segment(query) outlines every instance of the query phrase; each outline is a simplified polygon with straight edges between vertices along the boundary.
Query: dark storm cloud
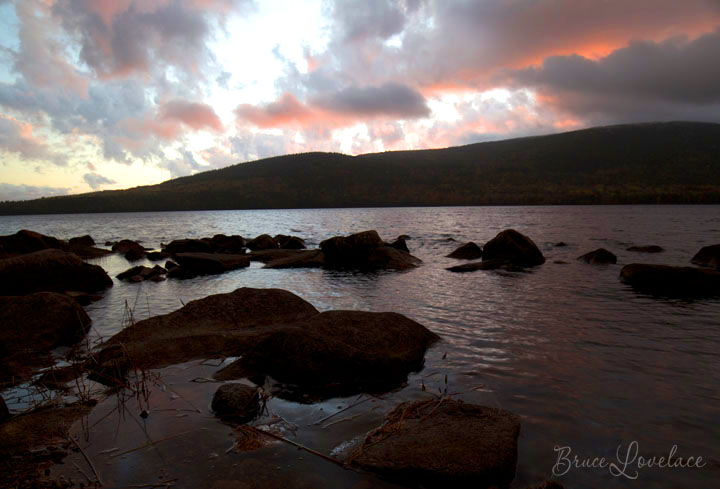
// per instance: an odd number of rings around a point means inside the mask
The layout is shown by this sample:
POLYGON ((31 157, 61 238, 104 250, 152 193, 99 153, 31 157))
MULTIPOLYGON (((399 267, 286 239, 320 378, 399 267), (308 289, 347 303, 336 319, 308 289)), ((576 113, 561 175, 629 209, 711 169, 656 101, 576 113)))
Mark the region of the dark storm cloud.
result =
POLYGON ((368 86, 362 87, 352 86, 338 91, 328 96, 315 98, 314 105, 333 112, 363 116, 371 116, 384 115, 402 118, 408 118, 427 117, 430 112, 425 100, 421 94, 405 85, 394 83, 387 83, 380 86, 368 86))
POLYGON ((695 118, 720 120, 717 106, 720 102, 720 29, 691 41, 686 38, 677 38, 658 43, 648 42, 635 42, 598 60, 592 60, 578 56, 556 56, 546 59, 541 66, 509 72, 508 80, 517 86, 533 87, 550 96, 551 104, 578 114, 590 112, 612 114, 625 117, 634 113, 636 119, 639 111, 641 118, 695 118))

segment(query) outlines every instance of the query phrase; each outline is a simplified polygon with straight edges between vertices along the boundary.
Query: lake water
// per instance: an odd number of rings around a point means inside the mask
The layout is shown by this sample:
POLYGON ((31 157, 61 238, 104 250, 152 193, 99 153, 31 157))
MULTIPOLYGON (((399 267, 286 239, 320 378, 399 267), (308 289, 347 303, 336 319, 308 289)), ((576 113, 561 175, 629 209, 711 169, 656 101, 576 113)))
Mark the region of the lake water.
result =
MULTIPOLYGON (((297 440, 327 454, 344 440, 359 436, 381 421, 383 413, 402 400, 421 398, 421 382, 431 389, 444 388, 444 377, 459 399, 501 407, 522 416, 517 473, 513 489, 550 478, 558 455, 555 448, 566 446, 581 458, 605 457, 615 462, 617 448, 624 452, 635 441, 643 458, 666 456, 676 444, 678 457, 703 456, 704 468, 637 469, 636 463, 626 473, 639 472, 637 481, 614 476, 606 469, 574 468, 557 479, 569 488, 716 488, 720 474, 720 298, 690 300, 661 299, 638 293, 618 280, 621 265, 636 262, 685 265, 702 246, 720 243, 720 208, 712 206, 527 207, 406 208, 189 212, 0 217, 0 235, 27 229, 62 238, 91 234, 99 244, 128 237, 153 248, 177 238, 238 234, 251 238, 261 233, 299 235, 312 248, 325 238, 375 228, 386 241, 407 233, 409 250, 425 263, 410 272, 357 273, 319 270, 263 270, 260 264, 218 276, 133 285, 117 281, 101 300, 86 308, 94 323, 93 338, 112 335, 121 327, 126 302, 138 319, 173 311, 191 300, 241 287, 271 287, 291 290, 321 310, 344 309, 402 312, 443 337, 427 354, 424 371, 411 375, 407 386, 380 399, 374 408, 355 408, 358 417, 322 430, 308 426, 354 399, 341 399, 310 406, 274 400, 274 411, 298 426, 297 440), (464 241, 482 244, 509 227, 531 236, 548 260, 528 273, 499 271, 453 274, 444 269, 460 262, 444 257, 464 241), (618 256, 618 265, 594 266, 575 261, 577 256, 603 246, 618 256), (664 253, 649 255, 624 251, 629 245, 662 245, 664 253), (568 247, 553 247, 562 240, 568 247)), ((192 456, 193 465, 164 467, 161 476, 178 477, 177 487, 195 487, 242 469, 252 455, 224 454, 229 430, 205 410, 195 426, 212 434, 203 449, 220 456, 192 456)), ((360 476, 284 446, 268 449, 262 464, 271 463, 280 478, 322 474, 327 487, 374 487, 381 482, 371 476, 360 476)), ((149 459, 131 454, 120 464, 101 466, 108 479, 124 484, 147 483, 147 477, 161 477, 146 467, 149 459)), ((113 276, 131 266, 123 257, 113 256, 95 261, 113 276)), ((206 404, 217 385, 186 384, 206 404)), ((102 433, 95 438, 95 454, 122 442, 116 437, 101 443, 102 433)), ((190 444, 178 441, 176 449, 190 450, 190 444)), ((171 378, 181 376, 177 369, 165 373, 171 378)), ((323 486, 311 481, 305 487, 323 486)), ((181 417, 176 423, 192 423, 181 417)))

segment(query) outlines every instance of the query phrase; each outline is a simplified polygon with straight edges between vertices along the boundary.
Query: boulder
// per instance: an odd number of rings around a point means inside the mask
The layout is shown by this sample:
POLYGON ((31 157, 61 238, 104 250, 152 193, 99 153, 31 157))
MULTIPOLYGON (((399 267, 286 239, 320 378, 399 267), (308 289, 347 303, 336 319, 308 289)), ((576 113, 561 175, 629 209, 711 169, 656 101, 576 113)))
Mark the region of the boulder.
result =
POLYGON ((0 295, 22 295, 42 291, 53 291, 58 292, 71 291, 94 292, 113 286, 112 280, 100 266, 85 263, 75 254, 53 249, 49 249, 14 257, 0 260, 0 295))
POLYGON ((180 240, 174 240, 165 246, 162 251, 169 254, 186 253, 213 253, 217 247, 211 242, 198 239, 182 239, 180 240))
POLYGON ((324 253, 320 250, 300 250, 298 253, 287 256, 275 258, 266 262, 266 265, 262 268, 275 269, 304 268, 319 268, 325 266, 324 253))
POLYGON ((0 423, 10 418, 10 414, 6 404, 3 397, 0 394, 0 423))
POLYGON ((62 345, 69 346, 74 344, 84 336, 91 323, 90 319, 82 307, 72 298, 62 294, 51 292, 41 292, 22 296, 0 296, 0 322, 3 326, 0 330, 0 342, 8 346, 7 351, 15 351, 28 349, 39 351, 48 351, 62 345))
POLYGON ((391 389, 406 380, 408 373, 422 369, 426 349, 439 337, 420 324, 400 314, 387 312, 381 313, 354 311, 327 311, 271 331, 239 359, 217 373, 216 378, 221 380, 269 375, 278 381, 302 387, 302 393, 313 393, 322 397, 353 394, 366 391, 381 391, 391 389))
MULTIPOLYGON (((248 267, 250 263, 249 257, 242 255, 220 254, 203 253, 178 253, 174 256, 184 274, 199 275, 206 275, 219 274, 240 268, 248 267)), ((169 275, 177 277, 177 273, 174 268, 169 275)))
POLYGON ((143 266, 139 266, 133 267, 117 275, 117 278, 121 280, 137 282, 150 279, 167 273, 167 270, 157 264, 155 267, 151 268, 143 266), (139 279, 134 279, 135 277, 139 277, 139 279))
POLYGON ((212 237, 211 242, 216 248, 216 252, 232 254, 241 254, 245 253, 246 241, 242 236, 237 235, 227 236, 223 234, 218 234, 212 237))
POLYGON ((397 238, 394 242, 390 243, 389 246, 398 250, 408 253, 410 252, 405 239, 403 238, 397 238))
POLYGON ((528 237, 512 229, 508 229, 499 233, 497 236, 485 244, 483 248, 483 261, 502 259, 511 261, 514 265, 527 267, 539 265, 545 262, 545 258, 532 240, 528 237))
POLYGON ((70 246, 77 245, 81 246, 90 247, 95 246, 95 242, 93 238, 89 235, 83 235, 85 236, 75 237, 71 238, 68 242, 70 246))
POLYGON ((495 259, 492 260, 473 262, 455 266, 446 269, 446 270, 457 273, 461 273, 472 272, 480 270, 493 270, 503 268, 509 268, 514 266, 509 260, 503 259, 495 259))
POLYGON ((144 255, 146 251, 140 244, 136 242, 131 240, 124 239, 112 245, 112 251, 124 255, 130 252, 137 254, 141 253, 144 255))
POLYGON ((294 236, 284 236, 284 239, 278 240, 276 236, 275 238, 281 248, 284 249, 297 249, 297 250, 306 248, 304 240, 298 237, 294 236))
POLYGON ((471 260, 476 260, 482 258, 482 249, 478 245, 473 242, 469 242, 459 247, 451 253, 446 256, 449 258, 471 260))
POLYGON ((416 267, 421 263, 419 259, 409 254, 386 245, 375 230, 370 230, 344 237, 334 237, 321 242, 320 246, 325 258, 325 265, 330 268, 354 268, 370 270, 381 269, 389 269, 402 270, 416 267))
POLYGON ((720 271, 690 267, 680 267, 663 265, 643 264, 631 264, 623 267, 620 273, 621 280, 635 288, 653 293, 683 296, 706 295, 714 295, 720 292, 720 271))
POLYGON ((632 246, 627 248, 626 251, 634 252, 651 253, 659 253, 665 251, 662 247, 655 245, 650 245, 646 246, 632 246))
POLYGON ((211 405, 212 410, 221 418, 228 419, 239 422, 246 422, 250 421, 258 414, 260 407, 259 389, 244 384, 234 383, 222 385, 218 388, 213 397, 211 405))
POLYGON ((589 264, 617 264, 617 258, 614 254, 603 248, 598 249, 593 251, 585 254, 577 258, 578 261, 582 261, 589 264))
POLYGON ((91 246, 80 244, 70 244, 69 251, 75 254, 84 259, 89 259, 100 258, 104 257, 113 253, 112 251, 91 246))
POLYGON ((146 253, 146 258, 151 261, 158 261, 166 259, 170 257, 170 254, 162 251, 154 251, 146 253))
POLYGON ((47 236, 28 230, 22 230, 13 235, 0 236, 0 244, 6 256, 12 256, 30 253, 47 249, 54 249, 67 250, 69 245, 53 237, 47 236))
POLYGON ((403 484, 420 485, 427 488, 508 488, 515 475, 517 456, 517 441, 520 430, 520 420, 517 415, 501 409, 465 403, 450 399, 432 400, 401 404, 387 415, 384 424, 368 434, 364 441, 350 456, 348 462, 355 467, 378 473, 392 480, 402 481, 403 484))
POLYGON ((189 302, 177 311, 143 320, 126 328, 108 340, 94 358, 98 360, 92 367, 97 371, 118 363, 123 364, 125 352, 131 352, 134 357, 133 361, 138 367, 157 368, 201 358, 213 358, 236 355, 255 344, 260 334, 278 324, 287 324, 319 314, 312 305, 288 291, 277 289, 263 289, 241 288, 230 293, 218 294, 189 302))
POLYGON ((307 250, 277 249, 269 249, 263 250, 252 251, 246 255, 250 260, 264 263, 268 263, 275 260, 297 257, 298 256, 302 256, 306 254, 307 250))
POLYGON ((691 259, 691 263, 700 266, 715 268, 720 268, 720 244, 714 245, 704 247, 691 259))
POLYGON ((554 244, 555 247, 566 247, 568 246, 567 243, 561 241, 554 244))
POLYGON ((278 242, 273 238, 267 234, 263 234, 251 240, 246 243, 247 248, 254 250, 262 250, 275 249, 279 247, 278 242))

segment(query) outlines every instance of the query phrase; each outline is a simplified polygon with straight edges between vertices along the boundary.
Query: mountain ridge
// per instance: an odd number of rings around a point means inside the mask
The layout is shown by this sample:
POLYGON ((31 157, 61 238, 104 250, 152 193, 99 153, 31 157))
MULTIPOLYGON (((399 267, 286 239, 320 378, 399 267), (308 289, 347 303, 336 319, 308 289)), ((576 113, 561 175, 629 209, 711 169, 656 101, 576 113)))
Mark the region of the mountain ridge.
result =
POLYGON ((678 121, 604 126, 542 136, 531 136, 438 149, 394 151, 353 156, 336 153, 312 152, 272 157, 178 178, 153 185, 23 201, 0 202, 0 215, 105 212, 286 208, 490 205, 720 203, 720 123, 678 121))

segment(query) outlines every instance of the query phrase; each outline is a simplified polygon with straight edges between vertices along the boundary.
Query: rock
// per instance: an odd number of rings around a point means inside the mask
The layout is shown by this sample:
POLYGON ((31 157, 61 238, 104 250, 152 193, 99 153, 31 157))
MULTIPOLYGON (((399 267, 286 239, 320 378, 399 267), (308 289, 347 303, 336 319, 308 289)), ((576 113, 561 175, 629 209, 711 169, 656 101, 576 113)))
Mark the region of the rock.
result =
POLYGON ((147 252, 143 249, 132 249, 123 255, 129 261, 136 261, 141 259, 145 257, 147 252))
POLYGON ((407 241, 412 239, 409 235, 405 234, 401 234, 395 239, 398 240, 403 240, 407 241))
POLYGON ((389 246, 398 250, 408 253, 410 252, 405 239, 401 238, 397 238, 394 242, 392 242, 389 246))
POLYGON ((237 254, 242 254, 245 252, 246 242, 242 236, 237 235, 227 236, 222 234, 218 234, 212 237, 211 242, 216 246, 216 251, 220 253, 237 254))
POLYGON ((139 266, 133 267, 117 275, 117 278, 121 280, 132 281, 141 281, 163 275, 167 273, 167 270, 157 264, 155 267, 151 268, 143 266, 139 266), (134 277, 139 277, 139 280, 133 280, 134 277))
POLYGON ((564 489, 564 486, 558 482, 554 481, 546 481, 544 482, 539 484, 539 485, 529 487, 526 489, 564 489))
POLYGON ((419 259, 409 254, 386 245, 375 230, 358 233, 345 237, 333 237, 320 243, 320 247, 324 254, 326 266, 332 268, 354 268, 370 270, 379 269, 389 269, 402 270, 416 267, 421 263, 419 259))
POLYGON ((302 268, 319 268, 325 265, 324 255, 322 251, 318 250, 301 250, 301 251, 293 255, 276 258, 266 262, 266 265, 262 268, 275 269, 302 268))
POLYGON ((51 292, 41 292, 22 296, 0 296, 0 322, 3 326, 0 330, 0 343, 11 346, 8 350, 13 351, 28 349, 40 351, 48 351, 62 345, 69 346, 74 344, 84 336, 91 323, 90 319, 81 306, 72 298, 62 294, 51 292))
POLYGON ((626 251, 636 252, 649 253, 659 253, 665 251, 662 247, 655 245, 651 245, 647 246, 632 246, 627 248, 626 251))
POLYGON ((426 349, 439 337, 418 323, 400 314, 353 311, 327 311, 271 331, 239 359, 217 373, 215 377, 222 380, 268 375, 279 381, 300 386, 303 393, 312 392, 322 396, 349 395, 366 391, 381 391, 391 389, 406 380, 408 373, 422 369, 426 349))
POLYGON ((169 258, 171 254, 161 251, 153 251, 146 254, 146 258, 151 261, 158 261, 169 258))
POLYGON ((113 253, 113 252, 108 250, 99 248, 92 246, 88 246, 80 244, 70 244, 69 251, 84 259, 89 259, 100 258, 104 257, 113 253))
POLYGON ((169 271, 171 270, 179 267, 179 265, 174 262, 170 261, 166 261, 164 268, 169 271))
POLYGON ((0 244, 7 256, 13 256, 31 253, 47 249, 54 249, 67 250, 69 245, 53 237, 47 236, 28 230, 22 230, 13 235, 0 236, 0 244))
POLYGON ((304 250, 273 249, 272 249, 252 251, 246 255, 252 261, 256 261, 266 263, 276 260, 288 258, 292 258, 305 255, 308 251, 304 250))
POLYGON ((112 250, 117 253, 124 255, 130 252, 132 252, 136 254, 140 254, 144 255, 146 251, 139 243, 130 240, 124 239, 112 245, 112 250))
POLYGON ((279 247, 278 242, 273 238, 267 234, 263 234, 251 240, 246 243, 247 248, 254 250, 260 250, 275 249, 279 247))
POLYGON ((715 268, 720 268, 720 244, 714 245, 704 247, 691 259, 691 263, 700 266, 715 268))
POLYGON ((6 404, 3 397, 0 394, 0 423, 10 418, 10 414, 6 404))
POLYGON ((233 383, 222 385, 218 388, 213 397, 211 407, 218 416, 240 422, 246 422, 252 420, 258 413, 260 408, 259 397, 259 389, 243 384, 233 383))
POLYGON ((515 476, 517 457, 517 441, 520 430, 520 418, 514 414, 500 409, 465 403, 447 398, 442 401, 432 400, 401 404, 386 416, 385 423, 368 435, 363 443, 349 458, 349 463, 364 470, 372 471, 405 484, 420 485, 427 488, 507 488, 515 476))
POLYGON ((478 245, 473 242, 469 242, 459 247, 451 253, 446 256, 449 258, 460 259, 473 260, 482 258, 482 249, 478 245))
POLYGON ((512 229, 508 229, 499 233, 496 237, 489 241, 483 248, 483 261, 499 259, 510 260, 514 265, 527 267, 539 265, 545 262, 545 258, 532 240, 528 237, 512 229))
POLYGON ((183 239, 179 240, 174 240, 165 246, 162 251, 169 254, 186 253, 213 253, 217 247, 210 242, 197 239, 183 239))
POLYGON ((102 296, 95 294, 91 294, 83 292, 77 291, 65 291, 64 294, 74 299, 81 305, 85 306, 91 303, 96 302, 102 299, 102 296))
POLYGON ((294 236, 285 236, 282 241, 275 238, 279 245, 283 249, 295 249, 297 250, 306 248, 304 240, 298 237, 294 236))
POLYGON ((631 264, 623 267, 620 273, 620 277, 622 281, 638 289, 654 293, 683 296, 704 295, 712 295, 720 293, 720 271, 690 267, 680 267, 663 265, 641 264, 631 264))
POLYGON ((22 295, 42 291, 53 291, 58 292, 71 291, 94 292, 113 286, 112 280, 100 266, 85 263, 74 254, 54 249, 49 249, 14 257, 0 260, 0 295, 22 295))
POLYGON ((109 246, 111 247, 118 243, 115 241, 109 241, 109 240, 104 243, 105 246, 109 246))
MULTIPOLYGON (((205 253, 179 253, 174 256, 183 272, 195 275, 204 275, 219 274, 240 268, 248 267, 250 263, 249 257, 242 255, 218 254, 205 253)), ((174 268, 169 275, 176 276, 177 272, 174 268)))
POLYGON ((157 368, 201 358, 213 358, 236 355, 257 343, 259 335, 279 324, 287 324, 319 314, 312 305, 290 292, 278 289, 261 289, 241 288, 230 293, 213 295, 189 302, 177 311, 143 320, 124 329, 106 342, 100 352, 94 357, 98 360, 93 369, 101 370, 122 357, 125 351, 133 352, 133 361, 138 367, 157 368), (126 350, 119 346, 126 345, 126 350))
POLYGON ((71 238, 69 241, 69 245, 74 246, 72 245, 77 245, 86 247, 90 247, 95 246, 95 242, 93 238, 89 235, 83 235, 85 236, 71 238))
POLYGON ((589 264, 617 264, 617 258, 614 254, 603 248, 598 249, 593 251, 585 254, 577 258, 578 261, 583 261, 589 264))
POLYGON ((50 389, 57 390, 65 388, 67 384, 77 379, 83 375, 82 366, 81 364, 72 364, 62 367, 54 367, 46 371, 35 380, 34 384, 50 389))
POLYGON ((561 241, 554 244, 555 247, 566 247, 568 246, 567 243, 561 241))
POLYGON ((480 270, 493 270, 501 268, 507 268, 512 266, 512 264, 509 260, 503 259, 494 259, 496 260, 491 260, 468 263, 447 268, 446 270, 457 273, 461 273, 472 272, 480 270))

